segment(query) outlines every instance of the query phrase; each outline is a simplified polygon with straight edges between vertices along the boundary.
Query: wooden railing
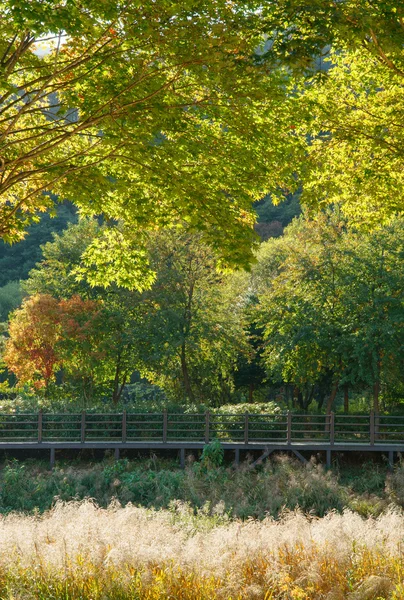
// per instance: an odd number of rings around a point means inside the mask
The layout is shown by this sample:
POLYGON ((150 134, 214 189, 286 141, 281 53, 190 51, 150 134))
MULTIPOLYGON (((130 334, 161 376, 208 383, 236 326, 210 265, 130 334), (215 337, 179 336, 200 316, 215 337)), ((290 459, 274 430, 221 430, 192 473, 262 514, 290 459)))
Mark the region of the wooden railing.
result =
POLYGON ((343 414, 317 415, 308 415, 289 413, 276 414, 232 413, 221 414, 207 412, 203 414, 162 412, 158 413, 135 413, 125 411, 119 414, 68 413, 58 414, 48 413, 0 415, 0 442, 78 442, 84 444, 88 442, 159 442, 163 443, 178 442, 200 442, 207 443, 214 439, 222 441, 242 444, 257 443, 279 444, 308 443, 322 443, 333 446, 335 444, 363 444, 371 446, 384 443, 404 443, 404 416, 374 415, 347 415, 343 414))

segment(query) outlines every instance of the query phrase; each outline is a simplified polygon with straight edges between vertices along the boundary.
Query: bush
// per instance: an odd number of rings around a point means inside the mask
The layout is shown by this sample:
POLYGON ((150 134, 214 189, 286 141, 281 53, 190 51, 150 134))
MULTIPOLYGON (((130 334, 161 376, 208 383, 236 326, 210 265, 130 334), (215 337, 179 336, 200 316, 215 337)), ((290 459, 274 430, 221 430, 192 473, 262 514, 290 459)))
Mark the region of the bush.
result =
POLYGON ((207 468, 218 467, 223 464, 224 456, 224 450, 219 440, 214 440, 205 446, 202 453, 201 462, 203 466, 207 468))

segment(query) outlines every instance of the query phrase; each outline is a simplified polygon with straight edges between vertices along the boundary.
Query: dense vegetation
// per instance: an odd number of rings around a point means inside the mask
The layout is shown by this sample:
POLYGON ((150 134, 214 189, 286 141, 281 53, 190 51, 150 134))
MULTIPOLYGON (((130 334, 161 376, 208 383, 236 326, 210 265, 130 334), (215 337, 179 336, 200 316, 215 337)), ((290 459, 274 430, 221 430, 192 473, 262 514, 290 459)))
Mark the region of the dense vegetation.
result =
POLYGON ((402 139, 403 15, 395 3, 351 0, 326 4, 286 2, 146 2, 140 7, 107 0, 98 6, 86 1, 79 5, 5 0, 2 5, 5 18, 0 34, 0 52, 4 66, 0 118, 5 125, 0 158, 0 235, 5 242, 22 239, 31 224, 30 237, 9 251, 0 247, 0 315, 4 323, 13 308, 9 325, 1 325, 2 393, 18 405, 35 406, 113 406, 129 401, 131 384, 149 385, 171 403, 204 406, 273 399, 281 408, 327 410, 342 409, 386 411, 399 409, 403 395, 402 164, 402 139), (39 217, 63 198, 52 227, 55 238, 49 240, 50 222, 39 217))
POLYGON ((180 469, 178 461, 153 457, 134 460, 125 458, 116 462, 111 458, 95 462, 59 458, 53 471, 49 471, 47 462, 8 460, 1 471, 0 512, 47 510, 53 506, 55 497, 65 501, 92 497, 100 506, 107 507, 115 498, 123 505, 130 503, 148 508, 169 509, 178 501, 188 504, 191 513, 203 512, 212 519, 218 513, 217 506, 221 506, 220 515, 226 520, 235 519, 264 518, 268 515, 277 518, 286 510, 300 510, 321 517, 334 510, 340 512, 348 508, 364 517, 378 515, 392 506, 404 508, 404 475, 401 461, 391 473, 386 462, 370 462, 359 465, 342 462, 334 465, 334 471, 326 471, 319 461, 312 460, 307 466, 284 455, 275 456, 258 468, 251 468, 252 457, 237 468, 223 459, 215 444, 207 445, 200 460, 190 455, 185 469, 180 469))
MULTIPOLYGON (((105 412, 101 421, 126 408, 126 416, 168 409, 167 416, 191 417, 208 409, 217 423, 225 413, 257 412, 258 432, 273 427, 264 414, 290 412, 375 412, 369 422, 374 440, 384 419, 404 408, 404 127, 404 7, 395 0, 276 0, 146 0, 126 3, 115 0, 0 0, 0 359, 1 435, 14 419, 25 436, 29 414, 44 409, 34 424, 36 437, 52 411, 66 413, 54 426, 71 435, 71 411, 105 412)), ((400 600, 403 596, 404 467, 401 458, 391 471, 381 457, 359 469, 340 454, 327 472, 315 458, 306 467, 283 455, 258 466, 251 457, 239 466, 230 464, 219 441, 215 439, 181 469, 170 460, 105 457, 94 465, 59 456, 52 472, 42 462, 7 460, 0 470, 0 594, 3 600, 167 600, 400 600)), ((315 426, 340 422, 346 415, 322 415, 315 426)), ((254 422, 229 416, 227 427, 254 422)), ((205 439, 215 432, 205 421, 205 439)))
POLYGON ((248 463, 238 470, 218 465, 213 455, 206 452, 201 461, 190 463, 184 471, 152 458, 142 463, 125 460, 86 466, 82 463, 63 462, 51 473, 36 463, 9 462, 1 472, 1 511, 22 510, 25 514, 10 513, 0 519, 0 538, 2 549, 0 556, 0 593, 2 598, 63 598, 98 599, 107 598, 165 599, 168 595, 185 600, 227 600, 288 599, 315 600, 322 597, 364 600, 372 598, 398 600, 403 592, 401 579, 403 514, 397 505, 404 503, 403 468, 401 464, 387 477, 384 465, 369 464, 360 473, 358 468, 334 474, 313 463, 306 467, 281 456, 259 470, 249 470, 248 463), (245 519, 252 515, 261 520, 245 519), (89 496, 94 500, 78 501, 89 496), (331 510, 327 517, 318 517, 331 510))
POLYGON ((51 404, 61 398, 90 407, 109 397, 113 406, 128 399, 128 384, 139 376, 162 389, 168 402, 215 405, 244 401, 276 399, 280 407, 307 409, 312 406, 330 411, 344 394, 344 408, 348 411, 350 396, 359 409, 358 398, 368 398, 375 412, 398 406, 402 397, 404 357, 402 343, 404 321, 402 253, 404 227, 399 217, 372 233, 353 230, 334 212, 314 220, 302 215, 286 228, 283 235, 262 243, 251 272, 219 273, 216 255, 198 234, 174 230, 150 234, 148 245, 149 261, 156 275, 148 289, 142 292, 115 286, 93 287, 80 277, 83 253, 105 227, 93 220, 80 220, 43 246, 43 257, 23 285, 26 296, 21 308, 12 314, 2 357, 9 370, 17 376, 19 385, 29 385, 51 404))

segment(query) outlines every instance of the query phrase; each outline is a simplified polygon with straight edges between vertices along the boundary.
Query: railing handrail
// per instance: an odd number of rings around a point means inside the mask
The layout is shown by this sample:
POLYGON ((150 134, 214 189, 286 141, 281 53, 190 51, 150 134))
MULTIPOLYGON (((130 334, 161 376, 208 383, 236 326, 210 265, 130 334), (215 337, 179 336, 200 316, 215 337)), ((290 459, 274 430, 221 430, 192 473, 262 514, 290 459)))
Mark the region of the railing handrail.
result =
POLYGON ((271 443, 281 443, 287 446, 291 445, 317 442, 333 446, 344 443, 361 443, 371 447, 384 442, 404 443, 404 415, 351 414, 295 413, 291 411, 272 413, 233 412, 217 413, 208 410, 204 413, 171 413, 166 408, 162 411, 136 412, 131 411, 96 413, 46 413, 42 411, 35 413, 0 414, 0 441, 32 442, 35 438, 38 444, 48 441, 72 441, 84 444, 88 442, 117 442, 156 441, 164 443, 179 441, 188 441, 208 444, 213 438, 224 442, 231 441, 246 445, 254 442, 271 443))

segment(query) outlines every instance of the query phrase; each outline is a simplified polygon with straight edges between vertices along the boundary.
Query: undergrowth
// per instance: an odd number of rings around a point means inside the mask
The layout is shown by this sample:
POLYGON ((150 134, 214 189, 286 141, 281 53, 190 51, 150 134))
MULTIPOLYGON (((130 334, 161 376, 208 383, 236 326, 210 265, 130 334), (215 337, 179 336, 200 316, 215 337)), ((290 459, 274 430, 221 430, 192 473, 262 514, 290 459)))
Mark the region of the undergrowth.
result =
POLYGON ((182 471, 175 463, 154 458, 139 460, 124 459, 117 461, 109 459, 94 464, 59 462, 53 471, 49 471, 47 464, 34 461, 19 462, 15 460, 5 463, 0 471, 0 512, 6 513, 11 511, 42 512, 51 508, 56 498, 63 500, 93 498, 101 506, 106 507, 115 497, 123 506, 129 503, 150 508, 169 508, 173 501, 187 502, 195 510, 221 506, 221 513, 231 518, 263 518, 268 515, 276 517, 286 509, 293 510, 297 508, 316 516, 322 516, 332 510, 341 512, 347 507, 365 516, 378 515, 391 504, 404 506, 404 465, 398 464, 394 472, 389 474, 386 467, 368 463, 361 467, 329 471, 314 462, 304 465, 286 456, 278 456, 253 470, 248 462, 236 469, 230 465, 224 465, 221 450, 213 445, 203 453, 201 461, 190 461, 182 471))

